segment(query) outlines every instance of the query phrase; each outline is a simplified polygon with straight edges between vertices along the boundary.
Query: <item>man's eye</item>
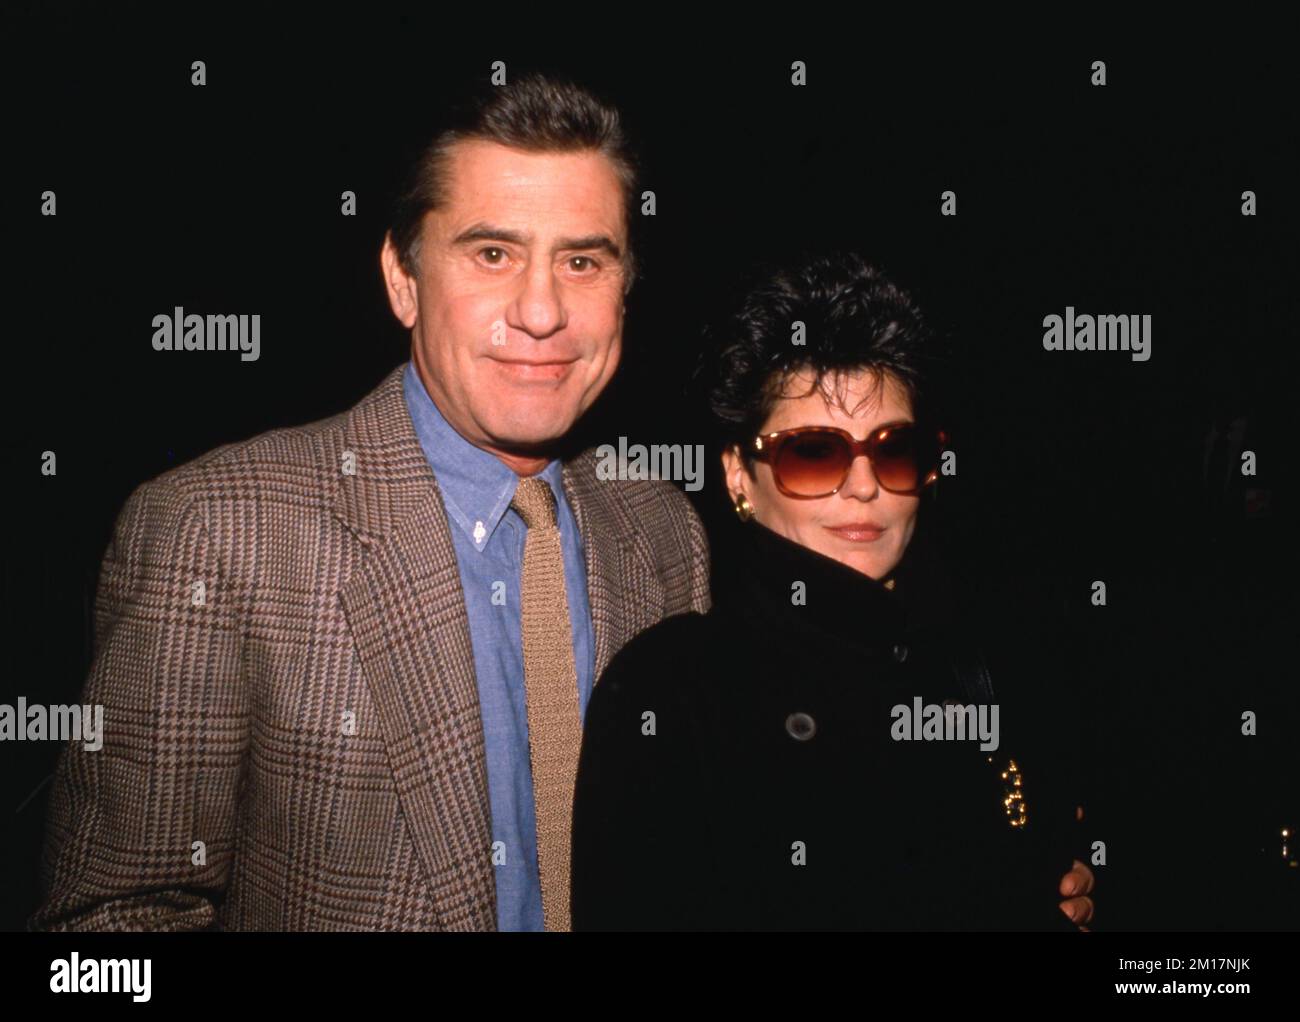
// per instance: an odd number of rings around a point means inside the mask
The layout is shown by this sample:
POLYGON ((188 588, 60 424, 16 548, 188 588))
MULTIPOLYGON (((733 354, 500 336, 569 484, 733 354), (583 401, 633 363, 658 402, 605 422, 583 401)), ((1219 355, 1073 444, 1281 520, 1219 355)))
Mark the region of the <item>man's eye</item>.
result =
POLYGON ((570 259, 570 266, 579 272, 586 272, 594 269, 599 266, 592 257, 586 256, 575 256, 570 259))
POLYGON ((498 264, 505 258, 505 251, 497 247, 489 247, 480 250, 480 254, 491 264, 498 264))

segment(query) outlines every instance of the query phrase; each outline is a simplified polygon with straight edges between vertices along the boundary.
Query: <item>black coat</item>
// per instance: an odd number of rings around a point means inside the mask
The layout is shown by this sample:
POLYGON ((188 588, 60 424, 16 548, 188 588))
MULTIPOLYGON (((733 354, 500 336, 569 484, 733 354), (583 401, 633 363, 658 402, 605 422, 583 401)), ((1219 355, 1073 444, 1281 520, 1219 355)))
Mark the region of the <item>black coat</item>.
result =
MULTIPOLYGON (((729 575, 715 577, 715 603, 709 614, 671 617, 635 639, 612 660, 589 703, 575 797, 572 904, 574 929, 873 929, 1073 929, 1059 909, 1058 880, 1084 852, 1073 824, 1075 794, 1058 759, 1040 754, 1023 762, 1018 750, 1051 748, 1053 737, 1005 702, 999 704, 1000 747, 990 754, 975 741, 896 741, 891 736, 896 705, 975 700, 959 679, 984 636, 978 621, 988 617, 964 602, 920 525, 894 576, 894 589, 752 523, 745 527, 729 575), (1028 823, 1013 829, 1004 801, 1010 783, 998 775, 1010 756, 1021 770, 1028 823), (804 584, 805 602, 794 599, 796 581, 804 584)), ((994 701, 1006 698, 993 677, 994 701)), ((1042 661, 1020 669, 1044 670, 1042 661)))

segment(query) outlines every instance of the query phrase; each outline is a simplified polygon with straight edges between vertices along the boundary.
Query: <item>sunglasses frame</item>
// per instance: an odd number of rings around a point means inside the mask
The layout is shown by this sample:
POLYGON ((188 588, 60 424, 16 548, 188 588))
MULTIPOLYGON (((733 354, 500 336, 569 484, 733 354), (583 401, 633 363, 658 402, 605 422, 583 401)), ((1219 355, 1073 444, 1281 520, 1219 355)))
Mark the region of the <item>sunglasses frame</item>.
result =
MULTIPOLYGON (((864 440, 856 440, 847 430, 838 427, 822 426, 798 427, 757 436, 751 441, 750 452, 756 459, 771 464, 774 482, 782 494, 793 499, 807 500, 822 499, 836 494, 845 485, 857 456, 866 455, 874 475, 876 451, 888 432, 904 425, 921 431, 926 428, 912 420, 902 420, 877 426, 864 440), (851 456, 842 478, 835 488, 825 493, 814 495, 797 494, 786 489, 775 466, 784 443, 796 437, 814 433, 832 433, 847 441, 851 451, 851 456)), ((920 485, 910 490, 898 490, 890 488, 876 475, 877 482, 888 492, 900 495, 917 495, 938 478, 938 467, 929 471, 920 485)), ((934 431, 941 452, 948 441, 948 435, 942 428, 934 431)))

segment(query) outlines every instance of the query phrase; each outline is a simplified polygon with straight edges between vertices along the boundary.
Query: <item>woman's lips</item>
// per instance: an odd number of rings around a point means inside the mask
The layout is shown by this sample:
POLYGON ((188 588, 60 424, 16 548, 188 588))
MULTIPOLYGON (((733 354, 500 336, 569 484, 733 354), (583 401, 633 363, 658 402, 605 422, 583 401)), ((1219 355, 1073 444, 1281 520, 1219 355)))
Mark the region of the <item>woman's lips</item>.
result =
POLYGON ((835 527, 827 527, 828 531, 841 538, 853 542, 872 542, 879 539, 886 528, 875 523, 853 523, 835 527))

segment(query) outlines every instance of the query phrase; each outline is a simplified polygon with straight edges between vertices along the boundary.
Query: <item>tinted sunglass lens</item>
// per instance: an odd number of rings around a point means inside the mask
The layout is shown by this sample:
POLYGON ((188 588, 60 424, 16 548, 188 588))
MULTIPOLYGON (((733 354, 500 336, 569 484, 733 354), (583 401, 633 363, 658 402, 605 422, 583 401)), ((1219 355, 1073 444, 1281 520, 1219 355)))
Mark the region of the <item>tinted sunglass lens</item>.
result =
POLYGON ((789 492, 802 496, 820 496, 830 494, 842 483, 851 455, 850 449, 842 437, 832 433, 810 433, 790 438, 782 447, 774 468, 780 482, 789 492))
POLYGON ((873 467, 877 479, 884 488, 894 491, 907 492, 918 489, 926 472, 930 471, 928 448, 920 433, 913 427, 900 427, 890 430, 877 446, 873 467))

